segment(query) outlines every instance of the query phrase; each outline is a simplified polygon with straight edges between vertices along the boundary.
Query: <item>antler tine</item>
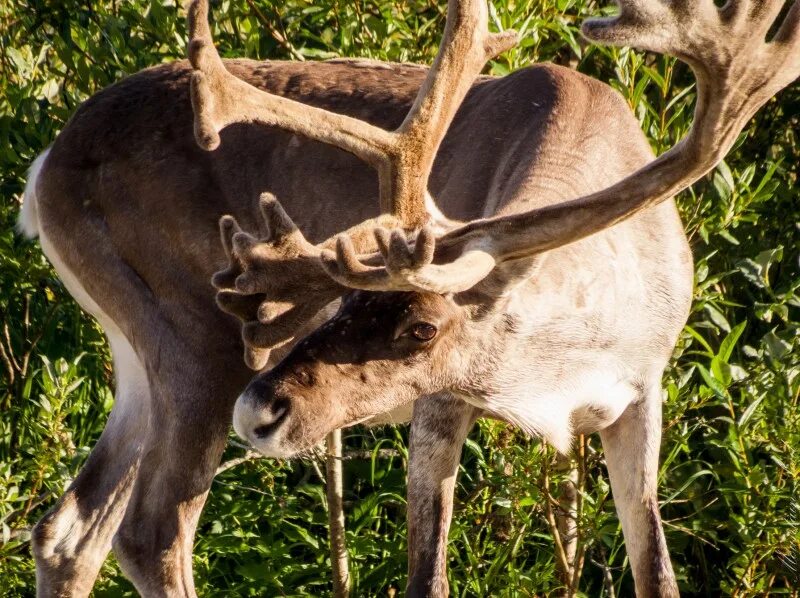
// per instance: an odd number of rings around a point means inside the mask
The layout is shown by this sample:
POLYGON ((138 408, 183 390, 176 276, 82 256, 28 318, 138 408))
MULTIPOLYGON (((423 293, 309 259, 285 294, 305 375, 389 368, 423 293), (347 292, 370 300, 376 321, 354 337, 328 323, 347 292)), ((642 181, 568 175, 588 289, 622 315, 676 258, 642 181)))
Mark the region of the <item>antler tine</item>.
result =
POLYGON ((225 126, 237 122, 255 122, 276 126, 321 142, 330 144, 352 153, 377 169, 380 186, 380 202, 382 211, 395 215, 407 228, 419 227, 429 219, 426 208, 428 177, 435 155, 449 125, 474 79, 489 59, 513 46, 518 38, 513 30, 493 35, 488 32, 488 16, 485 0, 450 0, 445 33, 435 61, 406 119, 395 132, 389 132, 359 120, 310 106, 257 89, 228 72, 214 47, 208 23, 208 0, 195 0, 189 5, 188 20, 190 36, 189 59, 196 70, 191 79, 191 92, 195 118, 195 136, 199 145, 208 150, 214 150, 220 143, 219 133, 225 126))
POLYGON ((426 291, 439 293, 458 292, 469 289, 489 274, 496 264, 495 258, 478 243, 471 245, 451 263, 444 265, 432 264, 436 247, 436 237, 432 228, 428 226, 422 228, 413 244, 413 248, 409 248, 404 231, 397 229, 391 232, 377 228, 375 234, 380 253, 359 257, 346 236, 339 236, 335 254, 330 251, 323 251, 320 259, 329 276, 344 286, 355 289, 385 291, 426 291))
POLYGON ((195 116, 196 141, 203 149, 214 150, 220 142, 218 133, 227 125, 237 122, 255 122, 280 127, 316 140, 334 145, 351 152, 374 166, 382 164, 391 146, 391 134, 362 121, 307 105, 262 91, 248 84, 227 71, 213 43, 208 22, 208 0, 193 0, 188 7, 189 59, 195 70, 191 82, 192 99, 195 116))
POLYGON ((241 232, 241 228, 235 218, 229 215, 220 217, 219 224, 221 242, 225 255, 229 261, 229 267, 214 274, 212 278, 212 285, 218 289, 224 289, 233 286, 235 279, 241 272, 241 264, 233 253, 233 238, 235 234, 241 232))
MULTIPOLYGON (((276 240, 284 240, 294 233, 299 231, 298 227, 285 211, 280 203, 274 195, 270 193, 264 193, 260 195, 259 206, 262 215, 267 225, 269 232, 269 236, 276 240)), ((295 242, 307 243, 301 233, 295 242)))
POLYGON ((290 341, 302 325, 341 293, 341 288, 317 266, 320 249, 308 242, 272 194, 263 193, 259 201, 260 211, 269 232, 266 238, 260 240, 242 230, 234 218, 225 215, 220 221, 220 231, 223 247, 229 262, 227 267, 214 275, 211 281, 218 290, 216 301, 221 310, 238 318, 242 323, 242 336, 245 347, 245 363, 255 370, 265 366, 272 350, 290 341))
MULTIPOLYGON (((330 278, 345 287, 367 290, 383 290, 390 283, 390 275, 385 267, 370 267, 366 261, 362 262, 356 252, 352 242, 348 235, 342 234, 336 238, 335 252, 325 248, 321 253, 320 260, 324 270, 330 278)), ((371 255, 375 258, 380 256, 371 255)))
MULTIPOLYGON (((609 45, 627 45, 643 48, 646 44, 648 49, 661 53, 665 52, 665 48, 659 45, 663 40, 661 27, 672 22, 672 13, 667 5, 661 0, 614 0, 619 9, 619 14, 615 16, 588 19, 583 25, 583 33, 587 38, 609 45)), ((675 4, 681 4, 687 11, 692 9, 684 0, 676 0, 675 4)), ((705 0, 699 1, 704 4, 705 0)))
POLYGON ((280 281, 275 281, 265 266, 278 259, 289 260, 304 256, 312 257, 318 255, 319 251, 316 247, 307 241, 298 228, 273 195, 269 193, 263 193, 258 203, 269 233, 265 239, 259 240, 245 232, 238 232, 233 235, 233 254, 243 266, 243 270, 235 280, 234 286, 239 292, 251 294, 269 292, 276 283, 281 285, 280 281))
MULTIPOLYGON (((583 30, 588 38, 616 45, 633 44, 640 48, 670 53, 689 63, 697 78, 697 98, 694 122, 686 137, 656 160, 609 188, 575 200, 522 213, 474 221, 446 232, 436 243, 434 263, 406 270, 399 275, 391 270, 388 257, 384 268, 371 268, 368 276, 341 268, 333 273, 331 263, 325 264, 333 278, 349 287, 368 288, 363 281, 385 280, 383 290, 412 288, 439 292, 465 290, 485 277, 497 262, 520 259, 568 244, 611 226, 678 193, 707 173, 724 157, 751 116, 778 91, 800 76, 800 0, 795 0, 773 40, 766 43, 764 38, 783 6, 783 0, 731 0, 720 9, 710 0, 617 0, 621 12, 615 17, 586 21, 583 30)), ((375 261, 371 255, 362 260, 362 266, 375 261)), ((385 237, 379 245, 387 253, 385 237)))

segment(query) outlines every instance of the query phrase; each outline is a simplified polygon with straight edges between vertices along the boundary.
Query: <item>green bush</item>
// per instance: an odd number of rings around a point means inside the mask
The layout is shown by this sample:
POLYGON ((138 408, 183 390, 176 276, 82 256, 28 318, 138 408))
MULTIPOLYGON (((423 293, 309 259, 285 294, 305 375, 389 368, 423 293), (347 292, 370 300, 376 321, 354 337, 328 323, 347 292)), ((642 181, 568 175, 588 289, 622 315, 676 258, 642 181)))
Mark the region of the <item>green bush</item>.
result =
MULTIPOLYGON (((795 85, 761 110, 724 164, 678 200, 696 259, 695 305, 665 379, 665 424, 660 489, 667 536, 682 591, 688 596, 797 594, 800 553, 800 351, 798 193, 800 86, 795 85)), ((27 166, 54 138, 81 100, 129 73, 185 55, 185 29, 175 1, 3 0, 0 5, 0 306, 3 320, 0 335, 0 586, 6 595, 32 595, 35 586, 28 531, 76 473, 101 430, 113 399, 109 356, 101 331, 72 301, 35 244, 13 233, 27 166)), ((331 592, 324 487, 318 463, 249 460, 218 475, 200 524, 195 549, 195 574, 200 593, 218 595, 305 595, 331 592)), ((551 487, 564 475, 553 470, 554 452, 499 423, 481 422, 464 449, 450 547, 452 593, 461 596, 532 596, 557 590, 552 541, 545 518, 545 471, 551 471, 551 487)), ((369 0, 287 0, 224 0, 214 5, 217 40, 224 54, 265 58, 317 59, 343 55, 423 63, 432 59, 444 18, 444 2, 369 0)), ((599 10, 591 0, 496 0, 492 13, 494 27, 516 27, 524 36, 520 46, 491 64, 491 73, 504 74, 534 61, 555 60, 607 81, 626 97, 657 152, 676 142, 689 126, 694 89, 688 69, 670 59, 586 46, 577 35, 581 18, 599 10)), ((355 596, 382 595, 404 584, 406 429, 348 430, 347 450, 365 453, 345 462, 347 535, 355 596)), ((589 437, 582 446, 580 514, 581 544, 586 552, 581 588, 589 597, 602 594, 609 575, 618 595, 632 595, 632 580, 608 486, 599 441, 589 437)), ((98 596, 134 593, 110 559, 95 590, 98 596)), ((225 459, 240 457, 243 450, 232 443, 225 459)))

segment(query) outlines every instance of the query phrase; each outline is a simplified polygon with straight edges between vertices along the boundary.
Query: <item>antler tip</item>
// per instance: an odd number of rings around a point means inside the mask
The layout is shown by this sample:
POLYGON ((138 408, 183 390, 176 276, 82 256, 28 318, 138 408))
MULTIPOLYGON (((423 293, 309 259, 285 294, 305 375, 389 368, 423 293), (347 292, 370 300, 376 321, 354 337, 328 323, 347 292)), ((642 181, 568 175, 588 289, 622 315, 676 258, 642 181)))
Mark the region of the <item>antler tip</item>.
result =
MULTIPOLYGON (((186 3, 187 19, 187 28, 191 42, 204 40, 211 41, 210 28, 208 22, 208 18, 209 8, 207 0, 192 0, 186 3)), ((191 52, 191 43, 190 44, 190 54, 191 52)))
POLYGON ((196 141, 201 148, 206 151, 214 151, 219 147, 220 143, 219 135, 215 132, 203 131, 195 133, 196 141))
POLYGON ((244 353, 244 360, 246 365, 253 370, 258 371, 264 368, 267 364, 271 353, 270 349, 259 348, 257 347, 245 346, 244 353))
POLYGON ((328 249, 322 249, 318 257, 318 261, 329 276, 337 281, 340 274, 335 252, 328 249))
POLYGON ((248 233, 243 231, 239 231, 234 233, 231 238, 232 247, 234 252, 239 255, 248 254, 258 243, 257 239, 248 233))
POLYGON ((520 40, 520 36, 516 30, 510 29, 502 32, 491 34, 486 41, 486 52, 489 57, 495 57, 517 46, 520 40))
POLYGON ((614 27, 618 17, 595 17, 585 20, 581 25, 580 31, 583 37, 590 41, 604 44, 613 43, 616 37, 614 27))
POLYGON ((259 202, 259 206, 263 217, 269 229, 271 235, 276 241, 283 238, 298 230, 298 228, 292 219, 284 209, 279 200, 271 193, 265 192, 260 195, 259 202))
POLYGON ((226 234, 227 237, 231 237, 234 233, 239 232, 242 230, 235 217, 229 214, 227 214, 220 217, 219 222, 220 233, 226 234))
POLYGON ((355 255, 355 251, 352 240, 349 235, 343 233, 336 236, 336 258, 340 261, 349 262, 355 255))
POLYGON ((206 151, 214 151, 220 144, 220 138, 217 130, 210 118, 209 113, 213 104, 213 98, 208 88, 208 82, 203 72, 196 71, 191 75, 190 86, 190 94, 194 115, 194 134, 197 144, 206 151))
MULTIPOLYGON (((235 277, 239 275, 235 273, 229 268, 216 272, 212 275, 211 282, 213 287, 221 291, 233 287, 235 283, 235 277)), ((219 293, 217 296, 219 305, 219 293)))
POLYGON ((386 259, 389 253, 390 247, 390 242, 391 234, 389 230, 382 226, 378 226, 373 231, 374 237, 379 250, 382 256, 386 259))
POLYGON ((278 201, 276 196, 270 192, 262 192, 259 197, 259 201, 262 206, 275 203, 278 201))
POLYGON ((425 225, 420 231, 415 243, 414 252, 415 263, 418 267, 427 265, 432 263, 435 251, 436 241, 435 233, 430 225, 425 225))

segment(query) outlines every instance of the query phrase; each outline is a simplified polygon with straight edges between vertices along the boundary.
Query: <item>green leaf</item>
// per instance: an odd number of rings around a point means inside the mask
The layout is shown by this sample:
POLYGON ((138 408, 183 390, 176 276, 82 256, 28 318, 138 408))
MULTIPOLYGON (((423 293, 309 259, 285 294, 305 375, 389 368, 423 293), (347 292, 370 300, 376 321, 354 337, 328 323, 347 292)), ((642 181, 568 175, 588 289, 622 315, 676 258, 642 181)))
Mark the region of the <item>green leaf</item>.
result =
POLYGON ((738 421, 738 426, 741 428, 745 427, 752 417, 758 407, 764 399, 766 395, 762 395, 750 403, 740 417, 738 421))
POLYGON ((728 399, 727 391, 723 384, 718 380, 701 364, 695 364, 704 381, 717 397, 724 400, 728 399))
POLYGON ((723 362, 728 363, 736 344, 747 325, 746 320, 736 325, 731 331, 723 340, 717 355, 723 362))
POLYGON ((762 342, 768 355, 775 360, 780 360, 789 355, 792 349, 792 345, 776 335, 774 329, 765 335, 762 339, 762 342))

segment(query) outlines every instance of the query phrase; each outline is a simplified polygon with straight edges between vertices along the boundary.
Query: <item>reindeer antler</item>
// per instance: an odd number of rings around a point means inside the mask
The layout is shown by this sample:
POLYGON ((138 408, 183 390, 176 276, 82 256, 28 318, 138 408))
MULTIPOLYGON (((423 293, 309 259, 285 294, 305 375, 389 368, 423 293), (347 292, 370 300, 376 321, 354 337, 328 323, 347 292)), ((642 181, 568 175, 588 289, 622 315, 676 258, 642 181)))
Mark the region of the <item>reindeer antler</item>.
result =
MULTIPOLYGON (((340 256, 371 251, 376 247, 365 232, 377 226, 417 228, 429 221, 426 204, 432 200, 427 191, 428 179, 437 150, 468 89, 487 61, 517 43, 517 35, 513 30, 491 35, 488 30, 488 14, 485 0, 449 0, 446 27, 438 54, 405 120, 396 131, 389 132, 359 120, 300 103, 259 90, 229 73, 214 47, 209 26, 207 0, 194 0, 188 8, 189 58, 195 69, 190 83, 198 145, 211 151, 220 144, 219 132, 230 123, 245 122, 272 125, 347 150, 374 167, 378 172, 381 210, 389 215, 362 223, 346 233, 347 239, 358 237, 357 249, 350 239, 339 251, 340 256)), ((342 292, 342 287, 326 275, 317 258, 325 247, 332 248, 332 240, 316 248, 307 242, 273 198, 262 199, 262 211, 273 233, 261 241, 240 231, 232 217, 224 217, 220 223, 222 238, 231 265, 214 277, 220 307, 242 319, 247 364, 256 368, 264 367, 270 350, 290 340, 300 325, 342 292)), ((386 260, 402 269, 398 241, 381 241, 383 233, 379 231, 377 239, 378 250, 393 245, 396 258, 386 260)), ((430 232, 422 232, 422 239, 430 238, 430 232)), ((416 258, 429 260, 427 253, 416 258)))
MULTIPOLYGON (((416 289, 440 292, 462 290, 479 282, 497 262, 524 258, 570 243, 615 224, 678 193, 710 171, 724 157, 749 119, 765 102, 800 75, 800 0, 795 1, 771 42, 764 39, 784 5, 783 0, 731 0, 719 9, 712 0, 618 0, 620 14, 615 17, 588 20, 582 30, 588 38, 607 44, 626 45, 673 55, 688 63, 697 77, 697 99, 694 122, 687 136, 656 160, 609 188, 575 200, 522 213, 474 221, 447 232, 437 240, 432 263, 417 262, 399 270, 391 264, 395 257, 389 254, 383 267, 368 267, 374 260, 370 257, 359 260, 343 241, 335 268, 326 254, 323 258, 332 277, 350 287, 377 290, 416 289)), ((430 254, 432 241, 426 238, 425 255, 430 254)), ((402 253, 396 241, 391 252, 402 253)))
POLYGON ((426 207, 428 177, 436 154, 447 129, 470 86, 488 60, 515 45, 518 38, 514 30, 491 35, 488 31, 488 18, 485 0, 449 0, 446 28, 438 54, 405 120, 396 131, 390 132, 360 120, 307 105, 260 90, 239 79, 227 71, 213 44, 207 18, 208 0, 194 0, 189 7, 188 25, 190 34, 189 59, 196 70, 191 79, 192 99, 195 117, 195 134, 198 144, 205 149, 213 149, 220 144, 219 131, 231 123, 244 122, 277 126, 312 139, 333 145, 354 154, 375 168, 379 175, 381 211, 393 214, 408 228, 421 227, 428 219, 426 207))
POLYGON ((424 227, 415 238, 407 239, 405 232, 397 228, 390 233, 382 227, 374 230, 382 262, 376 265, 376 255, 371 255, 359 257, 348 235, 344 233, 337 238, 335 253, 327 249, 322 251, 320 258, 329 276, 345 287, 367 290, 422 290, 440 293, 465 291, 485 277, 495 267, 495 261, 490 255, 476 247, 467 249, 447 266, 433 264, 436 239, 432 228, 424 227), (456 273, 469 273, 468 278, 461 274, 452 276, 456 273))
MULTIPOLYGON (((289 342, 303 325, 328 304, 338 298, 346 289, 331 279, 319 265, 321 252, 334 244, 335 240, 331 239, 317 246, 309 243, 272 194, 265 193, 260 196, 260 210, 268 229, 267 237, 259 239, 243 231, 232 216, 224 216, 219 220, 221 240, 230 264, 224 269, 214 274, 212 284, 218 289, 217 304, 222 310, 242 320, 242 336, 245 346, 245 361, 252 369, 262 369, 266 364, 271 351, 289 342)), ((369 238, 375 226, 398 224, 393 217, 387 215, 364 222, 349 230, 348 234, 363 251, 369 246, 369 238)))

